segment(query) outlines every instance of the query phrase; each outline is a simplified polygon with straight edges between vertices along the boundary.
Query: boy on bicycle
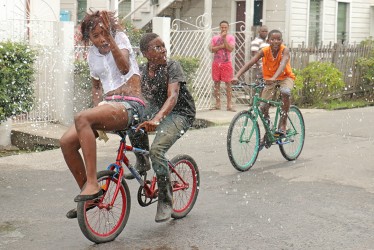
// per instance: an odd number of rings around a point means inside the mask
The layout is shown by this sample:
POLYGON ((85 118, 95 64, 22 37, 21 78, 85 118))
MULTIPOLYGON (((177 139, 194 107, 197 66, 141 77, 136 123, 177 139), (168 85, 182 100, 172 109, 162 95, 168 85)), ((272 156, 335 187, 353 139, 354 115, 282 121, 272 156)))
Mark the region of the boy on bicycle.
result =
MULTIPOLYGON (((294 86, 295 75, 293 74, 290 62, 290 56, 289 49, 283 44, 282 33, 278 30, 273 30, 269 32, 267 41, 270 45, 270 46, 260 49, 258 53, 237 72, 232 81, 233 84, 237 83, 239 77, 253 66, 258 60, 262 59, 263 67, 262 69, 265 82, 265 86, 262 92, 262 98, 269 100, 274 99, 276 92, 276 87, 280 86, 280 90, 282 101, 282 110, 277 133, 279 136, 286 135, 287 116, 290 106, 290 99, 291 91, 294 86)), ((260 108, 261 111, 266 119, 270 121, 269 112, 270 104, 262 102, 260 108)), ((260 144, 264 144, 263 140, 260 144)))
MULTIPOLYGON (((194 101, 186 85, 186 79, 180 64, 176 61, 167 59, 167 52, 164 41, 156 33, 145 33, 140 40, 140 49, 143 55, 147 58, 147 62, 140 67, 141 77, 142 75, 141 84, 142 93, 147 103, 146 112, 149 119, 138 126, 138 130, 143 127, 147 132, 155 131, 155 137, 151 146, 150 153, 153 168, 157 176, 158 192, 158 199, 157 210, 155 221, 160 222, 166 221, 171 218, 172 208, 172 189, 169 170, 165 154, 179 138, 183 136, 188 129, 192 127, 196 112, 194 101)), ((147 134, 138 133, 129 134, 132 145, 136 147, 140 146, 147 150, 149 146, 147 134)), ((149 168, 145 166, 144 161, 137 163, 135 167, 140 174, 144 175, 149 168)), ((132 174, 126 174, 125 179, 133 179, 132 174)))

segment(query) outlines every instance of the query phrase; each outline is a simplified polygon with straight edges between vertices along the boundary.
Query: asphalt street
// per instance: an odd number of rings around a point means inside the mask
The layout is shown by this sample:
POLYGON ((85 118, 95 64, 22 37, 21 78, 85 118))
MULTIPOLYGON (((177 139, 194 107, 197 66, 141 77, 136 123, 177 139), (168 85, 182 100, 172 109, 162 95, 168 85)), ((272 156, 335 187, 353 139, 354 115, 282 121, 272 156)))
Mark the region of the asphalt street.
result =
MULTIPOLYGON (((169 157, 182 153, 191 155, 199 165, 201 180, 199 196, 194 208, 186 218, 159 224, 154 222, 156 204, 143 208, 137 204, 136 195, 138 184, 134 181, 128 182, 132 196, 131 216, 124 230, 114 242, 97 245, 93 244, 83 236, 76 220, 65 219, 66 212, 75 206, 73 199, 79 191, 70 173, 67 169, 59 149, 37 153, 0 158, 0 249, 207 249, 374 249, 374 139, 372 131, 374 120, 374 107, 335 111, 303 111, 306 127, 306 139, 303 151, 296 161, 285 161, 276 145, 261 152, 254 167, 246 172, 239 172, 232 167, 227 156, 226 146, 227 124, 189 131, 171 148, 169 157)), ((106 143, 98 141, 98 170, 102 170, 114 160, 119 140, 116 135, 110 135, 110 140, 106 143)))

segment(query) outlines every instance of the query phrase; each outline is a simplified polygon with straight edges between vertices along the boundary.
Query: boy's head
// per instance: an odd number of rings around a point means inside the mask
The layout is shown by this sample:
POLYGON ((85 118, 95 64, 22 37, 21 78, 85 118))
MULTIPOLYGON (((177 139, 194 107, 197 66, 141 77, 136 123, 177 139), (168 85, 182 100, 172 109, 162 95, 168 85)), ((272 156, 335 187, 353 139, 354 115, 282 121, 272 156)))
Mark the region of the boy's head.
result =
POLYGON ((158 34, 154 33, 146 33, 141 37, 139 45, 141 51, 144 57, 146 57, 149 63, 150 62, 156 64, 165 64, 166 62, 166 57, 167 53, 165 46, 165 44, 158 34))
POLYGON ((268 35, 267 42, 268 43, 269 43, 272 48, 279 48, 280 44, 282 44, 283 40, 282 37, 282 33, 278 30, 271 30, 268 35))
POLYGON ((224 21, 221 21, 219 25, 220 27, 221 32, 225 31, 226 33, 229 27, 229 23, 227 21, 223 20, 224 21))
POLYGON ((259 32, 259 37, 263 39, 264 41, 268 35, 268 30, 267 26, 263 25, 265 26, 261 26, 259 29, 258 34, 259 32))

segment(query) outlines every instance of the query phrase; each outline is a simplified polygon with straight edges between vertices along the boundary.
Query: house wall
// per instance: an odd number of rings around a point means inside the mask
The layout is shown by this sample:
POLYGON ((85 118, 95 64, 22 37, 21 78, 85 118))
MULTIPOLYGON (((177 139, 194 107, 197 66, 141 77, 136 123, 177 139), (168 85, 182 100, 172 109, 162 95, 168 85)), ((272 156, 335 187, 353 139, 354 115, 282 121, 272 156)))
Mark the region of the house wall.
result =
POLYGON ((309 11, 308 4, 309 0, 295 0, 290 3, 290 18, 288 25, 288 29, 286 29, 286 33, 284 35, 284 39, 287 44, 300 44, 304 42, 308 41, 308 24, 309 20, 308 19, 309 11))
POLYGON ((327 1, 323 1, 322 16, 322 33, 321 31, 322 36, 321 38, 323 43, 327 43, 332 42, 333 44, 336 40, 336 28, 337 30, 336 21, 336 17, 337 7, 336 0, 325 0, 327 1))
POLYGON ((265 2, 264 3, 264 11, 263 24, 267 26, 268 26, 269 31, 273 29, 277 29, 284 33, 289 30, 286 30, 286 0, 270 0, 265 2))
MULTIPOLYGON (((211 27, 218 27, 220 22, 224 19, 230 23, 235 21, 235 16, 232 15, 233 11, 232 10, 233 3, 236 1, 230 0, 224 0, 226 1, 218 0, 212 0, 212 14, 211 18, 212 20, 211 27)), ((203 0, 184 0, 180 13, 181 18, 180 19, 186 22, 191 23, 195 25, 195 20, 200 16, 204 14, 204 9, 205 9, 203 0)), ((187 25, 181 24, 181 29, 192 28, 187 25)))
POLYGON ((77 0, 61 0, 60 6, 61 10, 66 10, 70 12, 70 21, 74 22, 76 25, 77 21, 77 9, 78 7, 77 0))
POLYGON ((110 1, 98 0, 87 0, 87 8, 89 9, 91 7, 95 9, 96 10, 106 10, 110 9, 109 7, 110 1))
MULTIPOLYGON (((350 39, 350 43, 359 42, 367 38, 370 36, 370 21, 371 23, 370 14, 370 5, 374 7, 374 1, 372 0, 355 0, 351 5, 351 16, 350 35, 351 33, 350 39)), ((371 25, 374 25, 373 22, 371 25)))
MULTIPOLYGON (((374 27, 373 19, 370 15, 370 6, 374 6, 374 0, 322 0, 321 20, 322 24, 321 31, 321 39, 324 44, 333 43, 337 42, 337 13, 338 1, 350 3, 349 16, 349 22, 348 26, 349 32, 349 43, 357 43, 369 37, 370 35, 370 30, 374 27)), ((286 44, 292 43, 295 46, 308 41, 309 19, 309 0, 287 0, 283 2, 276 4, 276 0, 272 0, 266 3, 266 17, 265 24, 271 29, 276 28, 284 32, 284 39, 286 44), (284 15, 282 14, 288 12, 279 6, 287 6, 287 1, 289 2, 290 9, 289 14, 284 15)))

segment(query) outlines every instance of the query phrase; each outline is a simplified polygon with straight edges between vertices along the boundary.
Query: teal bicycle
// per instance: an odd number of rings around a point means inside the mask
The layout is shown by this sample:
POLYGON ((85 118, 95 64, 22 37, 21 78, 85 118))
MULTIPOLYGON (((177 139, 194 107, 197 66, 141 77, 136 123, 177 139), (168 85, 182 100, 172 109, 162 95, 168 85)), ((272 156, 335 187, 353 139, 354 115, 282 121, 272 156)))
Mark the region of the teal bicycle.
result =
POLYGON ((239 83, 239 86, 254 89, 253 103, 248 110, 242 111, 235 115, 230 124, 227 136, 227 149, 229 158, 233 166, 240 171, 247 171, 254 165, 260 151, 264 147, 269 148, 273 145, 278 145, 282 155, 287 160, 292 161, 298 158, 302 151, 305 139, 305 125, 301 110, 292 104, 288 113, 287 127, 285 135, 279 135, 277 132, 277 125, 280 119, 281 107, 282 103, 280 100, 274 101, 261 98, 260 94, 265 85, 263 81, 260 82, 251 84, 239 83), (259 108, 261 102, 267 103, 276 108, 273 122, 266 120, 259 108), (264 142, 260 145, 260 130, 258 121, 262 122, 265 130, 264 142))

